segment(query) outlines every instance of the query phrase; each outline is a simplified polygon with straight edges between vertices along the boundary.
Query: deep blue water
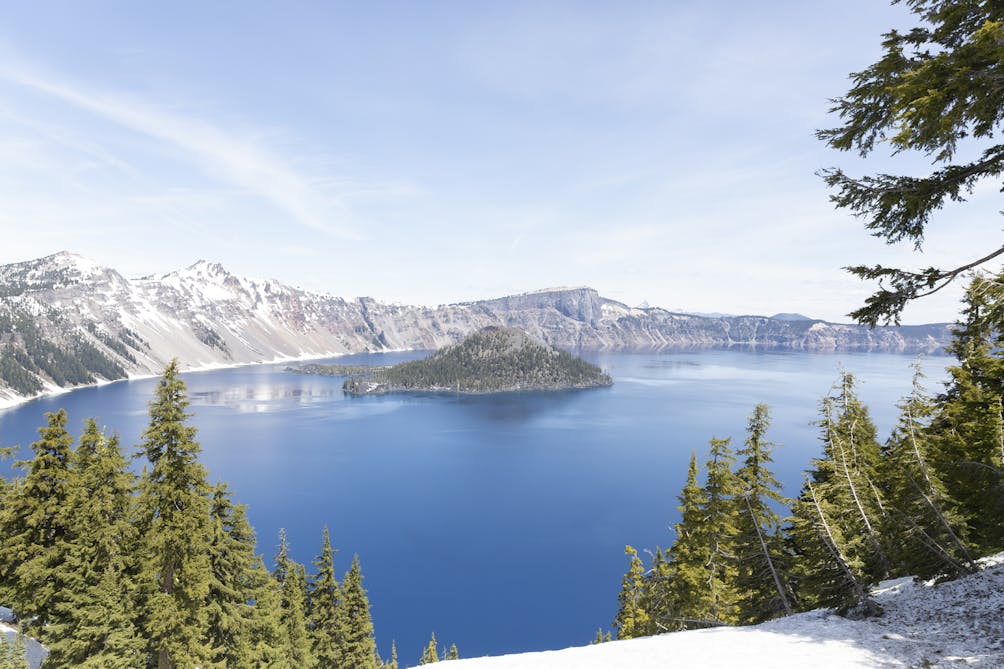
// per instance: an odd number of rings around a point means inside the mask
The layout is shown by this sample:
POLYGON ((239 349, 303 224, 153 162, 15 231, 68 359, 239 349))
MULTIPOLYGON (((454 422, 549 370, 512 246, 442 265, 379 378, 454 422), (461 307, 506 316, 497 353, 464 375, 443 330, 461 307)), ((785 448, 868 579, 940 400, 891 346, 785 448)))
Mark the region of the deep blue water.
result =
MULTIPOLYGON (((818 402, 845 368, 860 378, 859 395, 868 403, 883 439, 896 419, 894 403, 910 389, 912 357, 880 354, 827 354, 707 351, 682 353, 589 355, 615 377, 612 389, 467 397, 414 395, 350 398, 340 392, 342 379, 288 374, 280 364, 185 374, 205 462, 214 480, 229 481, 239 501, 246 503, 267 562, 273 557, 279 528, 286 527, 295 558, 308 564, 319 550, 322 526, 329 526, 340 572, 359 554, 381 649, 386 656, 394 638, 403 662, 415 662, 433 630, 442 644, 456 643, 463 657, 562 647, 590 642, 598 627, 610 628, 625 562, 624 544, 640 547, 668 546, 691 451, 703 459, 710 436, 742 438, 747 416, 758 401, 768 402, 774 417, 771 439, 777 442, 776 471, 788 494, 797 494, 803 467, 820 450, 814 421, 818 402)), ((0 446, 33 442, 44 412, 66 407, 75 431, 88 416, 120 435, 125 446, 138 444, 147 419, 146 406, 156 382, 151 378, 80 390, 0 412, 0 446)), ((933 357, 922 362, 932 390, 938 391, 950 359, 933 357)), ((385 363, 414 358, 417 353, 340 357, 339 362, 385 363)))

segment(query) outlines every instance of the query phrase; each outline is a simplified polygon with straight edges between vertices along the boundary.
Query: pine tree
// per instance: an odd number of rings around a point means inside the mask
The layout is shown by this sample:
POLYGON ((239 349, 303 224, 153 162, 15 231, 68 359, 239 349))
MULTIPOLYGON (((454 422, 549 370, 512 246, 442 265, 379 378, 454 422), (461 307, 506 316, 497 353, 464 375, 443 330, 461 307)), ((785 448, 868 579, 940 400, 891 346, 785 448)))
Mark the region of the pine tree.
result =
POLYGON ((143 643, 134 624, 135 612, 134 552, 137 536, 131 520, 134 479, 119 448, 117 437, 105 438, 93 420, 88 420, 72 460, 77 482, 70 499, 73 534, 60 576, 60 595, 49 630, 47 667, 106 667, 110 669, 126 669, 142 663, 143 643))
POLYGON ((622 580, 622 588, 618 599, 619 609, 613 624, 617 631, 617 639, 627 639, 649 635, 653 633, 652 624, 652 618, 645 606, 645 572, 643 564, 635 549, 629 545, 625 547, 625 554, 629 556, 630 565, 622 580))
POLYGON ((18 461, 17 466, 29 470, 21 483, 6 487, 4 503, 0 511, 0 587, 0 600, 8 604, 28 627, 44 637, 60 592, 60 570, 67 554, 71 531, 71 498, 76 481, 70 466, 72 438, 66 431, 67 414, 62 409, 46 414, 47 426, 40 429, 40 439, 31 445, 35 457, 28 461, 18 461))
POLYGON ((286 650, 285 654, 289 667, 293 668, 318 666, 316 659, 312 656, 311 641, 306 612, 307 604, 307 593, 306 574, 303 566, 292 561, 288 575, 280 593, 285 625, 286 650))
POLYGON ((650 618, 650 626, 648 634, 656 634, 667 631, 673 627, 672 618, 675 614, 675 607, 673 603, 672 584, 673 575, 672 564, 669 560, 667 553, 657 546, 652 553, 652 565, 645 575, 643 595, 641 606, 647 611, 650 618))
MULTIPOLYGON (((865 69, 849 76, 853 83, 846 94, 834 100, 831 111, 839 115, 839 127, 817 132, 817 136, 833 148, 865 156, 884 147, 894 154, 916 153, 930 160, 933 166, 928 174, 911 169, 908 174, 878 173, 856 179, 835 168, 821 171, 828 185, 837 190, 831 201, 863 219, 870 233, 892 243, 908 241, 920 251, 931 219, 946 202, 960 202, 985 182, 996 187, 1004 170, 1004 151, 1000 141, 1004 91, 999 83, 1004 24, 999 2, 939 0, 910 0, 902 4, 916 16, 916 25, 882 34, 882 55, 865 69)), ((863 323, 897 322, 908 301, 938 292, 971 269, 1004 254, 1004 248, 989 229, 972 242, 998 248, 980 258, 962 264, 911 270, 876 265, 846 268, 861 278, 880 280, 878 291, 850 316, 863 323)))
POLYGON ((176 361, 171 361, 158 384, 155 398, 150 404, 150 424, 145 433, 141 449, 149 463, 140 480, 139 523, 142 538, 140 572, 142 627, 154 663, 159 669, 205 667, 209 653, 204 641, 207 627, 206 603, 211 577, 209 556, 210 536, 207 472, 197 460, 201 449, 195 438, 196 428, 186 425, 188 402, 176 361))
POLYGON ((931 467, 933 442, 928 430, 935 407, 921 385, 922 374, 917 366, 911 394, 898 405, 901 411, 899 422, 883 449, 880 472, 884 497, 886 501, 887 521, 884 533, 900 574, 930 578, 939 574, 960 574, 972 572, 976 566, 963 538, 964 524, 955 509, 956 503, 949 497, 938 473, 931 467))
POLYGON ((457 648, 456 644, 451 644, 449 651, 444 659, 445 660, 455 660, 459 659, 459 652, 457 648))
POLYGON ((707 626, 712 606, 711 596, 707 586, 707 566, 710 560, 710 550, 705 513, 707 505, 707 493, 697 482, 699 472, 695 453, 691 456, 686 483, 679 497, 681 520, 674 527, 676 538, 668 553, 668 560, 672 566, 672 576, 667 611, 660 613, 662 627, 669 631, 707 626))
POLYGON ((331 546, 328 529, 325 525, 323 532, 322 550, 312 563, 316 569, 316 574, 311 581, 308 593, 309 615, 309 628, 311 644, 311 653, 320 669, 335 669, 340 667, 340 653, 345 632, 340 626, 341 621, 338 612, 341 596, 339 584, 335 576, 333 560, 335 552, 331 546))
POLYGON ((225 668, 248 667, 252 665, 254 641, 251 636, 251 623, 254 616, 254 590, 252 581, 258 560, 254 552, 255 542, 253 531, 247 521, 244 506, 233 504, 226 485, 218 484, 212 489, 210 505, 211 533, 209 552, 211 576, 207 607, 207 644, 210 650, 210 666, 225 668))
POLYGON ((863 564, 842 549, 850 542, 833 519, 840 504, 833 504, 819 495, 810 475, 806 474, 803 489, 793 508, 792 522, 789 534, 796 555, 794 574, 798 587, 798 597, 803 609, 833 607, 844 613, 852 609, 871 610, 867 589, 869 584, 864 573, 863 564))
POLYGON ((289 557, 289 549, 284 528, 280 530, 280 542, 273 572, 273 576, 279 587, 279 602, 282 627, 282 662, 280 666, 286 669, 296 669, 314 667, 315 663, 310 651, 310 640, 307 627, 307 609, 306 578, 304 568, 289 557))
POLYGON ((962 318, 953 331, 953 342, 947 349, 958 359, 958 364, 949 368, 950 378, 943 396, 939 397, 938 406, 929 431, 933 438, 932 465, 950 495, 958 504, 957 509, 965 525, 965 536, 979 555, 1001 550, 1004 546, 1004 442, 1004 344, 1004 271, 994 277, 975 275, 965 294, 962 318))
POLYGON ((860 563, 865 582, 876 583, 888 575, 892 567, 882 543, 881 524, 884 511, 881 495, 875 483, 881 448, 876 438, 876 430, 867 409, 855 395, 853 375, 845 372, 841 376, 836 395, 825 397, 821 405, 821 438, 824 444, 824 457, 817 466, 819 477, 818 491, 821 496, 833 504, 832 521, 847 540, 841 549, 852 563, 860 563))
POLYGON ((704 513, 708 546, 708 561, 706 565, 706 585, 710 599, 707 620, 722 624, 734 624, 738 619, 736 603, 737 595, 735 591, 736 560, 734 545, 737 529, 738 508, 736 501, 739 485, 732 468, 735 461, 730 445, 730 439, 719 439, 711 438, 709 459, 706 465, 705 502, 704 513))
POLYGON ((739 598, 740 622, 753 623, 792 613, 789 557, 784 548, 781 532, 781 520, 770 504, 788 504, 780 492, 780 485, 768 467, 772 459, 773 444, 765 438, 770 422, 769 410, 765 404, 758 404, 749 419, 744 446, 737 451, 737 456, 743 458, 743 463, 736 473, 739 484, 737 531, 734 544, 737 561, 735 585, 739 598))
POLYGON ((821 439, 823 443, 823 456, 814 460, 798 500, 794 505, 790 536, 796 556, 795 570, 799 597, 806 608, 829 606, 844 610, 869 604, 866 589, 889 573, 889 563, 883 547, 880 533, 883 514, 881 495, 874 481, 880 449, 875 438, 875 429, 866 409, 853 392, 853 376, 844 373, 837 387, 839 393, 824 398, 821 404, 821 439))
POLYGON ((340 586, 340 599, 336 614, 337 618, 337 628, 342 632, 339 641, 339 666, 345 669, 370 669, 375 667, 373 660, 376 652, 373 623, 370 615, 369 602, 362 584, 362 576, 357 554, 353 560, 350 570, 345 575, 340 586))
MULTIPOLYGON (((281 598, 277 583, 272 577, 259 556, 249 575, 248 587, 253 603, 247 623, 247 640, 249 649, 247 666, 253 669, 294 669, 294 665, 286 663, 287 637, 282 616, 281 598)), ((306 667, 306 663, 295 666, 306 667)))
POLYGON ((420 661, 420 665, 423 665, 440 662, 437 647, 437 643, 434 631, 433 631, 430 641, 423 651, 420 661))

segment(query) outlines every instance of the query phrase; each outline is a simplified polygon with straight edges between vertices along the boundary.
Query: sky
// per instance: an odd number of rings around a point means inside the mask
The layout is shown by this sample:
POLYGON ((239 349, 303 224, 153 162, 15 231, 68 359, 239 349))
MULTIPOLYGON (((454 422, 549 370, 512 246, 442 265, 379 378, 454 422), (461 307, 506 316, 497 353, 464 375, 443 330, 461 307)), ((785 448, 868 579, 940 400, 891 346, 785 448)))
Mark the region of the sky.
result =
MULTIPOLYGON (((578 2, 186 2, 4 2, 0 53, 0 264, 73 250, 132 277, 169 272, 203 259, 218 261, 234 272, 347 297, 368 295, 389 302, 436 305, 561 286, 589 285, 613 300, 683 310, 740 314, 794 312, 844 322, 872 288, 840 270, 852 264, 949 265, 977 258, 1001 230, 998 186, 988 184, 963 205, 949 206, 934 217, 922 253, 869 236, 858 219, 833 208, 817 170, 838 165, 857 175, 881 170, 920 174, 931 166, 925 156, 889 156, 883 147, 867 160, 827 148, 813 132, 836 124, 828 101, 847 91, 849 75, 877 59, 882 32, 915 24, 906 8, 874 0, 738 2, 721 0, 578 2)), ((959 290, 954 288, 910 306, 903 322, 951 321, 957 316, 959 290)))

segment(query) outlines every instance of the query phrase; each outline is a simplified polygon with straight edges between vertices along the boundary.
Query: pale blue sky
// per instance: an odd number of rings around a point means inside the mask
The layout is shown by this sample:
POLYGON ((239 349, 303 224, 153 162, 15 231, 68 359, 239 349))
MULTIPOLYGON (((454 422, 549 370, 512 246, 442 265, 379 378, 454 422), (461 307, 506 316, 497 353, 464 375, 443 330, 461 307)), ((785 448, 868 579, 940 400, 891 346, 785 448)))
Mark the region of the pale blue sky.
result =
MULTIPOLYGON (((370 295, 386 301, 437 304, 564 285, 587 285, 626 303, 736 313, 795 311, 840 321, 869 291, 838 268, 861 262, 927 263, 970 259, 1000 230, 996 187, 935 217, 927 259, 870 238, 857 220, 832 209, 815 170, 833 164, 866 170, 857 158, 827 150, 812 133, 830 124, 827 99, 845 92, 848 75, 877 57, 881 32, 913 24, 905 8, 871 0, 750 2, 659 2, 4 2, 0 44, 0 263, 26 259, 68 248, 134 276, 170 271, 203 258, 220 261, 237 272, 346 296, 370 295)), ((906 321, 952 320, 957 292, 908 310, 906 321)), ((900 163, 882 158, 866 164, 900 170, 900 163)), ((906 159, 906 169, 924 169, 924 160, 906 159)))

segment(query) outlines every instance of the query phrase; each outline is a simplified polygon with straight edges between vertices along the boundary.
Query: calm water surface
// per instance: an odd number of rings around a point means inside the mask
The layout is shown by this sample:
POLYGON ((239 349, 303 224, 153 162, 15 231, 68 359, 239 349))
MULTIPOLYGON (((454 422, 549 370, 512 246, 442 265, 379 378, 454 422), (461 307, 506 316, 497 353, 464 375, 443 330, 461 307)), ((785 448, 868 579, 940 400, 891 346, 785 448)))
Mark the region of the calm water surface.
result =
MULTIPOLYGON (((882 354, 829 354, 706 351, 681 353, 586 355, 612 373, 616 384, 610 389, 468 397, 413 395, 349 398, 341 393, 342 379, 291 374, 278 365, 185 374, 205 462, 213 479, 229 482, 238 500, 246 504, 267 561, 273 558, 279 527, 285 527, 296 559, 307 564, 320 549, 321 527, 330 527, 338 572, 347 570, 353 553, 359 553, 382 653, 395 638, 402 662, 415 662, 433 630, 442 644, 456 643, 463 657, 578 645, 590 641, 598 627, 610 628, 625 562, 623 547, 668 546, 691 451, 703 459, 709 437, 733 436, 741 443, 746 419, 756 402, 767 401, 773 412, 772 440, 782 444, 776 452, 776 471, 789 495, 797 494, 801 469, 820 450, 814 421, 818 402, 845 368, 860 377, 859 395, 868 403, 883 439, 896 420, 894 403, 909 390, 913 357, 882 354)), ((138 444, 147 419, 146 406, 157 381, 150 378, 81 390, 0 412, 0 446, 34 442, 44 412, 66 407, 76 432, 88 416, 121 435, 124 445, 138 444)), ((923 361, 930 390, 939 390, 948 358, 931 357, 923 361)), ((348 356, 338 362, 385 364, 421 356, 413 353, 348 356)))

